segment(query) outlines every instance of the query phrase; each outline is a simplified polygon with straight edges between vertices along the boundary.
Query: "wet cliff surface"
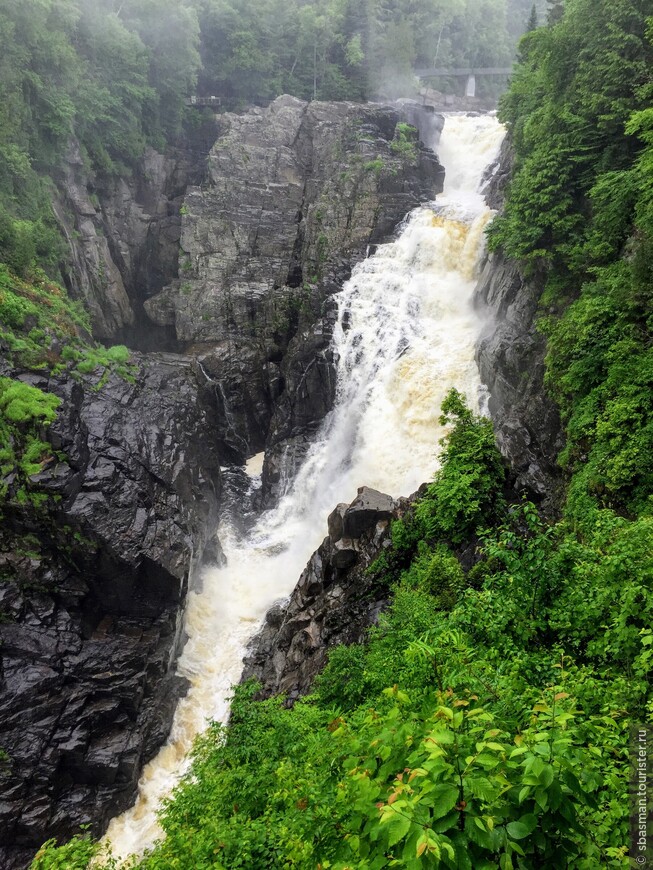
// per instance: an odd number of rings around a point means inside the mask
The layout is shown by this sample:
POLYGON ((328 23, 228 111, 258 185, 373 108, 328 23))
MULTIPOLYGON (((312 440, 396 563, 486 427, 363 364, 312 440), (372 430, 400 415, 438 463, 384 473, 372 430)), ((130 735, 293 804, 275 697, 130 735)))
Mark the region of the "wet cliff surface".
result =
POLYGON ((544 386, 546 342, 536 327, 541 286, 538 282, 525 280, 516 265, 507 261, 500 255, 491 255, 485 264, 476 292, 477 305, 487 319, 487 325, 477 347, 476 355, 482 381, 489 387, 489 411, 493 421, 498 445, 515 475, 515 487, 542 501, 547 509, 554 508, 561 475, 555 460, 563 445, 560 418, 555 404, 547 397, 544 386))
MULTIPOLYGON (((481 378, 490 391, 489 411, 493 421, 498 445, 514 474, 516 488, 541 501, 546 510, 555 510, 560 481, 560 470, 555 461, 564 443, 560 418, 556 405, 547 395, 544 385, 546 342, 544 337, 537 329, 540 299, 544 284, 543 276, 525 279, 517 263, 508 260, 500 253, 487 255, 475 292, 475 303, 486 324, 477 346, 476 356, 481 378)), ((504 141, 497 163, 491 168, 485 194, 491 208, 501 210, 505 189, 511 175, 513 155, 509 139, 504 141)))
POLYGON ((304 452, 310 437, 332 405, 334 381, 329 339, 336 311, 331 298, 370 245, 388 239, 407 212, 442 189, 443 170, 434 154, 416 141, 403 145, 397 128, 407 117, 394 107, 310 103, 282 97, 268 108, 215 118, 184 148, 164 156, 149 149, 133 176, 109 181, 90 177, 74 141, 61 172, 55 208, 71 249, 69 291, 87 302, 96 337, 149 351, 132 357, 133 379, 58 376, 1 365, 0 374, 19 378, 62 398, 56 421, 45 435, 52 444, 52 459, 32 481, 44 500, 6 509, 0 538, 0 745, 6 754, 0 761, 0 865, 24 867, 38 846, 51 836, 64 838, 88 823, 95 834, 133 800, 140 769, 167 737, 174 705, 185 685, 174 677, 174 663, 183 639, 181 627, 185 597, 202 559, 219 560, 219 544, 213 537, 225 499, 222 467, 239 465, 250 455, 266 446, 265 492, 270 500, 304 452))
POLYGON ((217 557, 210 535, 216 524, 220 493, 219 459, 213 434, 215 423, 213 404, 205 402, 191 360, 171 356, 135 360, 133 384, 113 375, 101 390, 95 390, 92 378, 78 382, 21 373, 23 380, 57 394, 64 401, 48 436, 57 455, 33 481, 49 499, 39 508, 29 504, 5 510, 0 538, 0 652, 0 743, 6 755, 0 766, 0 866, 22 867, 45 837, 67 835, 86 822, 99 834, 112 814, 131 803, 141 767, 167 737, 176 700, 184 687, 171 670, 180 646, 182 606, 193 569, 204 556, 217 557))

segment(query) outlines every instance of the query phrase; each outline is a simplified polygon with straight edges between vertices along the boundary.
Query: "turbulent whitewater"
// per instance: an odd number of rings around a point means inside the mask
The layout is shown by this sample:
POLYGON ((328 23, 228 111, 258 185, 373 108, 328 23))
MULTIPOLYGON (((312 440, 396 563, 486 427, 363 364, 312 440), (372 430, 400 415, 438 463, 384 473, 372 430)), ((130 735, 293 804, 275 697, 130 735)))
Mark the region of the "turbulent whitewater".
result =
POLYGON ((453 385, 466 394, 472 406, 482 407, 483 393, 473 355, 480 325, 470 305, 485 229, 491 214, 478 190, 484 170, 497 155, 504 131, 493 116, 448 115, 438 151, 446 172, 445 191, 431 208, 420 208, 410 214, 396 239, 359 264, 339 295, 339 316, 333 340, 338 362, 336 403, 302 468, 277 508, 262 515, 254 529, 242 540, 228 524, 218 531, 228 564, 205 572, 201 592, 190 593, 186 619, 187 642, 177 669, 191 682, 191 689, 178 705, 169 742, 143 771, 136 805, 111 823, 107 836, 117 855, 140 853, 162 834, 155 817, 162 798, 169 794, 187 767, 187 756, 194 738, 210 719, 226 720, 230 687, 239 680, 245 648, 272 603, 289 595, 308 559, 326 533, 326 517, 338 502, 351 502, 362 484, 396 495, 409 495, 436 470, 438 441, 444 434, 438 422, 441 399, 453 385))

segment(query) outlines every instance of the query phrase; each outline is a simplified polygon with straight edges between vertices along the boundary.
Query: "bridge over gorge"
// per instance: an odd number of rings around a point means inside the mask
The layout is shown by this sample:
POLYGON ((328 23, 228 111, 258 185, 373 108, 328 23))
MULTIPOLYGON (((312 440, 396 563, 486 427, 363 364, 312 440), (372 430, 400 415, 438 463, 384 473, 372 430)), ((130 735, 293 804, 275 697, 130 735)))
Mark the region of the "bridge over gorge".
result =
POLYGON ((209 107, 219 109, 221 105, 221 98, 217 96, 208 96, 202 97, 193 95, 186 97, 185 102, 187 106, 195 107, 199 108, 204 107, 209 107))
POLYGON ((513 72, 512 68, 496 67, 489 68, 461 68, 457 69, 437 68, 419 69, 415 71, 415 75, 421 80, 433 78, 466 78, 465 96, 470 97, 474 97, 476 92, 476 76, 508 76, 513 72))

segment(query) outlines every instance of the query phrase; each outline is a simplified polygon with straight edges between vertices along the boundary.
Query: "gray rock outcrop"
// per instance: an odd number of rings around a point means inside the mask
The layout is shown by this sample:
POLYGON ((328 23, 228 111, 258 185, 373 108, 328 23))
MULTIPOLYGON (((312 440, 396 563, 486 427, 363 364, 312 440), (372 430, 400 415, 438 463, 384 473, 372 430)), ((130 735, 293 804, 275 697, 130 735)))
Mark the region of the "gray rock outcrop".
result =
POLYGON ((66 838, 88 822, 96 834, 103 832, 109 818, 132 803, 140 770, 167 737, 176 701, 185 687, 172 669, 181 643, 181 619, 189 580, 204 554, 219 556, 214 540, 220 491, 220 463, 213 437, 214 407, 191 360, 170 355, 136 360, 133 384, 112 374, 104 388, 95 391, 93 377, 80 381, 14 372, 25 381, 58 394, 63 402, 48 435, 54 451, 50 464, 31 480, 48 499, 43 505, 6 506, 0 536, 0 741, 4 754, 0 763, 0 867, 24 867, 42 841, 52 836, 66 838))
POLYGON ((367 487, 361 487, 355 500, 349 505, 339 504, 328 519, 329 533, 309 561, 287 603, 277 605, 269 611, 263 629, 251 643, 242 679, 254 678, 260 682, 262 697, 284 694, 290 703, 309 691, 315 677, 326 664, 329 648, 341 644, 361 643, 367 629, 374 624, 388 600, 389 589, 366 571, 379 554, 391 544, 389 529, 391 519, 401 516, 409 503, 404 499, 396 501, 389 496, 367 487))
POLYGON ((58 193, 53 203, 54 210, 68 243, 70 262, 64 276, 72 296, 83 299, 91 317, 94 335, 102 339, 126 340, 131 344, 149 350, 174 349, 174 338, 145 320, 142 309, 143 301, 160 290, 177 276, 181 227, 180 209, 187 186, 200 182, 203 175, 206 156, 218 133, 215 121, 209 118, 184 141, 165 155, 148 146, 133 174, 116 177, 100 177, 89 171, 78 143, 73 139, 56 180, 58 193))

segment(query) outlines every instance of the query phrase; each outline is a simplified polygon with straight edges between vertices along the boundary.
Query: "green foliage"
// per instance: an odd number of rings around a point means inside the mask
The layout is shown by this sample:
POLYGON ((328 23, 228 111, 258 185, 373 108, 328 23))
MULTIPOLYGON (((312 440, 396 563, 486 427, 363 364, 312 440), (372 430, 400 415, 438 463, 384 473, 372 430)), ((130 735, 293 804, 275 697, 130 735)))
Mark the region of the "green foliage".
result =
POLYGON ((47 426, 53 422, 60 402, 59 398, 21 381, 0 377, 0 500, 12 495, 19 503, 28 500, 27 489, 30 475, 37 474, 52 456, 52 447, 42 440, 42 436, 47 426))
MULTIPOLYGON (((473 414, 454 390, 442 404, 443 419, 453 427, 443 446, 441 469, 418 502, 392 525, 392 542, 369 571, 392 587, 392 601, 362 645, 334 649, 312 695, 288 710, 279 699, 258 702, 251 684, 236 690, 229 727, 213 726, 197 744, 192 770, 168 803, 162 818, 167 837, 136 865, 155 870, 204 867, 320 868, 528 868, 564 866, 574 870, 628 866, 628 732, 631 724, 653 716, 653 585, 651 285, 653 273, 653 127, 650 47, 641 3, 569 0, 551 5, 547 26, 530 30, 520 46, 520 64, 502 108, 516 147, 517 166, 504 217, 495 222, 490 242, 521 262, 545 288, 548 388, 560 407, 568 438, 561 460, 570 479, 563 519, 546 523, 531 503, 505 504, 505 474, 488 421, 473 414)), ((277 77, 292 69, 303 92, 344 88, 334 45, 344 49, 353 76, 374 59, 375 40, 357 25, 370 17, 397 42, 393 65, 408 70, 422 44, 417 31, 406 27, 396 9, 365 4, 362 12, 340 5, 346 26, 308 6, 290 27, 306 41, 281 64, 263 51, 258 29, 242 24, 228 3, 205 3, 200 16, 214 16, 216 43, 226 49, 214 65, 241 62, 245 73, 233 101, 257 87, 256 64, 266 62, 277 77), (343 25, 348 39, 333 42, 343 25)), ((14 329, 32 328, 29 296, 2 302, 14 329)), ((463 3, 433 8, 443 37, 463 3)), ((41 446, 36 438, 24 451, 26 469, 38 464, 41 446)), ((58 861, 61 851, 47 845, 38 860, 58 861)), ((88 848, 79 841, 70 846, 71 864, 88 848)))
MULTIPOLYGON (((397 702, 384 716, 369 712, 362 728, 342 741, 351 754, 343 763, 350 777, 343 798, 350 806, 348 843, 363 866, 384 867, 398 863, 406 867, 513 867, 559 866, 579 866, 584 859, 606 860, 601 866, 612 865, 606 849, 584 847, 579 814, 596 806, 595 791, 601 791, 602 777, 591 778, 598 766, 587 746, 583 729, 574 726, 575 712, 566 692, 553 688, 534 707, 530 726, 513 734, 473 697, 435 693, 416 710, 408 694, 392 688, 387 694, 397 702), (379 815, 366 813, 363 808, 375 804, 379 815)), ((608 752, 620 731, 614 722, 603 721, 595 726, 608 752)))
MULTIPOLYGON (((289 709, 278 699, 257 702, 255 684, 236 689, 229 728, 214 724, 196 745, 192 769, 166 805, 162 819, 167 838, 135 865, 144 868, 244 867, 349 868, 532 868, 563 865, 578 870, 627 866, 629 722, 651 709, 653 521, 645 516, 635 524, 608 511, 599 511, 584 531, 566 522, 548 526, 529 502, 486 516, 478 564, 466 576, 455 554, 442 540, 415 539, 416 515, 427 501, 429 518, 441 529, 451 510, 448 501, 425 494, 411 518, 394 524, 401 551, 391 548, 386 561, 397 577, 392 602, 364 644, 334 649, 312 695, 289 709), (411 532, 410 547, 404 547, 407 528, 411 532)), ((452 392, 442 408, 455 422, 445 446, 439 480, 447 480, 456 466, 482 473, 493 467, 483 425, 452 392)), ((59 852, 49 845, 43 853, 52 861, 59 852)))
POLYGON ((247 102, 271 99, 284 91, 306 99, 364 99, 380 92, 403 97, 415 89, 414 68, 432 66, 434 57, 444 66, 495 66, 509 63, 514 45, 526 26, 531 5, 525 0, 459 0, 393 0, 389 2, 378 0, 330 0, 321 3, 290 0, 204 0, 197 3, 200 27, 202 65, 199 86, 203 93, 219 93, 229 107, 238 107, 247 102))
POLYGON ((54 421, 60 400, 55 396, 45 393, 39 389, 19 381, 14 381, 8 378, 0 378, 0 408, 6 420, 15 424, 32 424, 37 423, 48 424, 54 421))
MULTIPOLYGON (((73 379, 97 373, 94 389, 101 389, 112 372, 125 379, 134 381, 135 367, 129 362, 130 352, 124 345, 107 348, 95 344, 90 338, 90 327, 87 315, 78 303, 71 302, 65 291, 38 272, 29 280, 20 279, 0 264, 0 338, 7 361, 15 367, 44 374, 68 372, 73 379)), ((31 503, 40 508, 47 498, 30 479, 42 470, 44 464, 54 459, 51 446, 44 440, 47 427, 54 421, 60 401, 55 395, 47 393, 20 380, 0 377, 0 502, 7 499, 19 504, 31 503)))
MULTIPOLYGON (((76 836, 66 844, 56 849, 56 840, 50 840, 43 845, 33 860, 31 866, 32 870, 83 870, 88 866, 90 861, 101 854, 101 848, 86 836, 76 836)), ((116 866, 112 860, 104 864, 105 870, 112 870, 116 866)))
POLYGON ((580 522, 593 504, 636 515, 646 510, 653 481, 651 459, 653 425, 650 297, 653 226, 653 157, 650 69, 653 56, 644 9, 640 4, 571 0, 552 18, 550 26, 528 34, 522 44, 520 66, 502 106, 502 117, 509 125, 517 153, 517 170, 508 194, 505 213, 490 229, 490 244, 521 262, 545 287, 543 301, 550 310, 539 326, 548 338, 546 386, 560 407, 568 441, 560 460, 570 477, 568 513, 580 522))
POLYGON ((471 535, 480 527, 487 525, 503 508, 503 486, 505 471, 495 444, 492 425, 489 419, 474 415, 464 404, 464 398, 453 388, 442 404, 441 425, 454 425, 441 456, 442 466, 416 510, 416 519, 424 536, 431 538, 445 538, 455 543, 460 543, 471 535))
MULTIPOLYGON (((503 215, 490 228, 491 245, 535 268, 550 264, 559 269, 578 268, 582 277, 589 264, 584 246, 593 187, 595 198, 599 193, 602 173, 613 191, 617 186, 615 172, 629 171, 638 144, 624 132, 631 113, 643 104, 642 86, 647 80, 652 53, 644 35, 645 21, 643 12, 628 0, 569 0, 564 7, 564 15, 554 27, 540 28, 526 35, 520 47, 521 62, 501 106, 501 117, 509 126, 517 152, 517 166, 503 215)), ((622 210, 633 184, 625 177, 625 188, 614 207, 622 210)), ((623 218, 612 227, 611 234, 625 227, 623 218)), ((597 232, 590 222, 589 234, 597 232)))
POLYGON ((385 165, 383 159, 379 157, 365 163, 364 166, 364 170, 373 173, 378 176, 382 173, 385 165))
POLYGON ((414 160, 417 156, 418 132, 414 127, 406 123, 399 123, 396 128, 394 138, 390 145, 392 151, 397 154, 408 160, 414 160))
POLYGON ((20 279, 0 264, 0 338, 5 346, 5 354, 13 364, 35 370, 47 370, 57 373, 72 367, 73 375, 91 373, 100 368, 105 379, 111 370, 128 380, 133 378, 134 369, 129 363, 129 350, 123 346, 106 348, 90 340, 90 323, 87 314, 79 303, 71 301, 62 287, 48 280, 44 274, 36 271, 29 280, 20 279))

